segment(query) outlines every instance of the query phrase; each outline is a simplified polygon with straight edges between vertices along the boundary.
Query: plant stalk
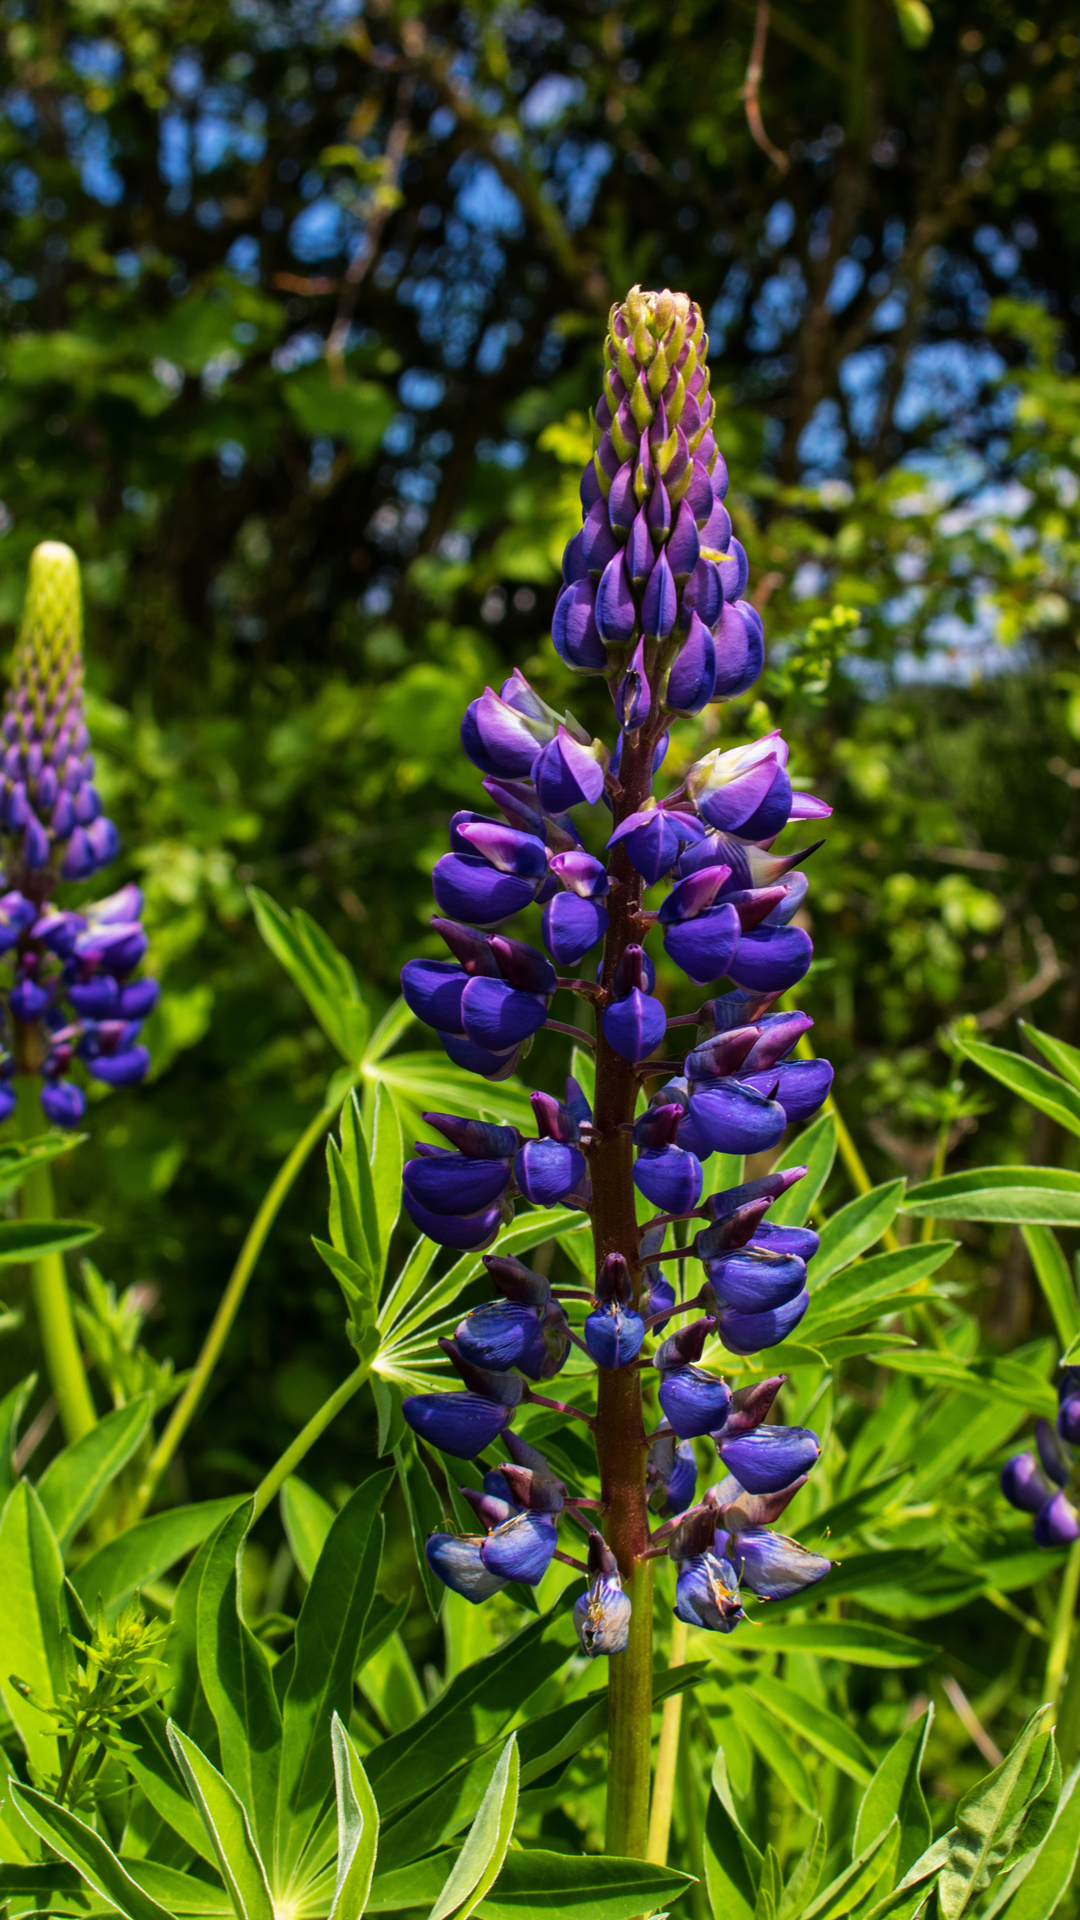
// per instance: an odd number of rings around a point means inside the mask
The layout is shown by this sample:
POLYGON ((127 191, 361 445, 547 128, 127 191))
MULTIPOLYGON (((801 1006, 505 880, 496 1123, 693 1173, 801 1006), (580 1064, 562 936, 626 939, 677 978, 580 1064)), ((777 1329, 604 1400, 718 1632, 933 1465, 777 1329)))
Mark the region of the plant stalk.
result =
MULTIPOLYGON (((1076 1645, 1076 1615, 1077 1597, 1080 1590, 1080 1540, 1072 1545, 1063 1571, 1045 1678, 1044 1697, 1050 1701, 1057 1701, 1069 1662, 1070 1646, 1073 1650, 1071 1680, 1074 1684, 1068 1690, 1080 1695, 1080 1675, 1076 1672, 1080 1665, 1080 1646, 1076 1645)), ((1074 1715, 1080 1704, 1080 1696, 1070 1710, 1074 1715)))
MULTIPOLYGON (((683 1704, 683 1695, 678 1693, 665 1700, 663 1705, 650 1817, 646 1858, 654 1864, 665 1866, 667 1862, 679 1754, 683 1704)), ((669 1671, 685 1664, 689 1627, 676 1617, 673 1624, 669 1657, 669 1671)))
POLYGON ((356 1084, 359 1072, 338 1098, 326 1104, 310 1123, 280 1167, 251 1223, 192 1373, 149 1460, 135 1499, 135 1517, 144 1513, 155 1491, 196 1411, 243 1300, 246 1289, 276 1216, 310 1153, 332 1123, 351 1087, 356 1084))
MULTIPOLYGON (((641 1377, 638 1369, 600 1369, 594 1434, 605 1513, 604 1536, 615 1555, 632 1607, 628 1647, 610 1658, 606 1851, 622 1857, 645 1858, 648 1832, 651 1755, 652 1666, 652 1573, 650 1563, 639 1559, 650 1541, 645 1486, 646 1452, 641 1377)), ((610 1253, 621 1253, 634 1271, 638 1255, 638 1231, 632 1174, 633 1143, 624 1123, 633 1120, 638 1084, 635 1066, 613 1051, 598 1021, 596 1037, 596 1084, 589 1166, 593 1192, 593 1228, 597 1273, 610 1253)), ((633 918, 641 904, 643 884, 620 845, 614 850, 610 870, 618 885, 612 888, 601 978, 604 989, 610 992, 625 948, 636 940, 633 918)), ((647 728, 624 738, 620 777, 623 788, 614 806, 615 825, 642 806, 651 788, 651 765, 655 734, 647 728)))
POLYGON ((369 1377, 370 1365, 365 1362, 358 1367, 320 1407, 260 1483, 255 1493, 252 1523, 258 1519, 288 1477, 306 1456, 312 1446, 369 1377))
MULTIPOLYGON (((56 1252, 42 1256, 30 1263, 31 1288, 47 1370, 68 1444, 80 1439, 95 1426, 97 1418, 81 1356, 62 1253, 56 1252)), ((48 1221, 56 1218, 50 1163, 44 1162, 29 1168, 22 1185, 22 1210, 23 1218, 48 1221)), ((19 1138, 26 1143, 44 1133, 34 1077, 23 1074, 16 1076, 17 1118, 19 1138)))

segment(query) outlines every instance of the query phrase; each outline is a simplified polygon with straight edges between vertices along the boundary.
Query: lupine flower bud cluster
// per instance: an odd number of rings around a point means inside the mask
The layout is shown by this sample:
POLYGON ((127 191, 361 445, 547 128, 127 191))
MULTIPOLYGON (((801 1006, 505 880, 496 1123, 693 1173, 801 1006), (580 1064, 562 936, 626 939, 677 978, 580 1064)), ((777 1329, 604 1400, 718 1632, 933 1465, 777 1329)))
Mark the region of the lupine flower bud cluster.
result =
POLYGON ((1066 1368, 1058 1383, 1059 1410, 1055 1424, 1040 1418, 1036 1428, 1036 1451, 1014 1455, 1007 1461, 1001 1475, 1001 1489, 1011 1506, 1034 1516, 1033 1536, 1036 1546, 1052 1548, 1070 1544, 1080 1536, 1080 1466, 1076 1455, 1080 1444, 1080 1368, 1066 1368))
MULTIPOLYGON (((567 544, 552 639, 573 671, 607 676, 616 727, 611 747, 541 699, 519 671, 470 703, 461 725, 464 751, 481 773, 491 812, 459 810, 433 875, 436 932, 450 957, 411 959, 401 973, 404 998, 457 1064, 495 1082, 515 1073, 560 992, 572 992, 593 1009, 603 1061, 657 1089, 623 1131, 632 1133, 634 1184, 658 1213, 633 1244, 603 1259, 580 1330, 547 1282, 515 1261, 484 1255, 499 1298, 473 1310, 443 1346, 461 1387, 407 1399, 403 1414, 416 1433, 447 1454, 475 1460, 499 1438, 520 1468, 517 1410, 563 1367, 573 1342, 603 1371, 636 1368, 655 1384, 660 1416, 646 1466, 649 1506, 664 1517, 653 1541, 678 1561, 679 1616, 726 1632, 741 1618, 740 1587, 778 1599, 822 1577, 830 1563, 767 1530, 818 1457, 814 1434, 765 1422, 781 1378, 737 1393, 702 1361, 712 1341, 743 1357, 780 1344, 803 1318, 815 1233, 767 1223, 768 1208, 806 1169, 768 1175, 702 1199, 710 1156, 764 1153, 822 1106, 833 1075, 828 1062, 795 1057, 811 1019, 775 1004, 807 974, 813 945, 800 919, 809 884, 799 865, 815 848, 776 856, 772 844, 789 823, 826 818, 829 807, 793 787, 780 734, 708 753, 666 794, 641 793, 641 773, 663 774, 668 719, 746 693, 764 665, 762 623, 744 595, 748 566, 724 503, 728 473, 716 445, 702 314, 684 294, 632 292, 611 314, 604 393, 595 415, 595 452, 581 483, 583 526, 567 544), (689 1050, 672 1060, 685 1024, 669 1025, 649 941, 706 994, 689 1050), (697 1504, 694 1442, 712 1436, 729 1477, 697 1504), (700 1262, 701 1286, 679 1301, 664 1261, 700 1262), (535 906, 545 953, 505 929, 535 906), (699 1219, 688 1245, 664 1253, 666 1225, 699 1219), (629 801, 620 776, 626 752, 639 772, 629 801)), ((424 1116, 448 1145, 420 1143, 404 1170, 404 1206, 415 1225, 442 1246, 478 1252, 493 1245, 517 1202, 592 1210, 595 1159, 609 1144, 578 1081, 567 1079, 563 1097, 532 1093, 536 1133, 441 1113, 424 1116)), ((584 1650, 616 1653, 625 1643, 630 1604, 609 1546, 536 1455, 529 1484, 492 1464, 474 1505, 486 1533, 434 1535, 428 1558, 439 1577, 473 1600, 549 1564, 561 1511, 588 1530, 588 1590, 577 1611, 584 1650)))
POLYGON ((111 1085, 132 1085, 145 1077, 150 1057, 138 1035, 158 996, 156 981, 132 977, 147 949, 140 890, 131 884, 104 899, 69 910, 53 903, 60 882, 87 880, 116 854, 120 840, 93 787, 94 764, 83 713, 81 594, 77 559, 68 547, 52 542, 37 546, 31 558, 25 606, 2 723, 4 742, 0 791, 0 852, 5 890, 0 898, 0 951, 10 964, 0 1062, 0 1119, 14 1110, 14 1075, 41 1076, 40 1103, 50 1123, 74 1127, 85 1111, 85 1096, 68 1075, 77 1057, 92 1077, 111 1085))

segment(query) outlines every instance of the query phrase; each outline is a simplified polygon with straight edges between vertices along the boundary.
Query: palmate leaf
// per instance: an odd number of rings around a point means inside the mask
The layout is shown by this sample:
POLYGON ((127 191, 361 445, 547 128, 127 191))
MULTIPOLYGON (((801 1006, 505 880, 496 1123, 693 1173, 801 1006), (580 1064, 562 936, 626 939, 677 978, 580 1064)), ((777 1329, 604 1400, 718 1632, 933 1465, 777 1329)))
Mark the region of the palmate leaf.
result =
POLYGON ((116 1613, 136 1591, 155 1580, 210 1536, 225 1517, 245 1501, 246 1496, 238 1495, 178 1508, 153 1516, 124 1532, 89 1556, 70 1577, 84 1606, 91 1611, 100 1595, 110 1616, 116 1613))
POLYGON ((450 1062, 444 1054, 433 1050, 393 1055, 379 1065, 379 1075, 407 1112, 429 1109, 453 1112, 473 1117, 494 1117, 500 1122, 515 1124, 532 1134, 535 1120, 526 1089, 515 1077, 502 1082, 487 1082, 450 1062))
POLYGON ((53 1704, 66 1688, 60 1609, 64 1574, 61 1553, 38 1496, 29 1483, 21 1479, 10 1494, 0 1519, 0 1566, 3 1570, 3 1656, 0 1662, 0 1686, 8 1712, 25 1746, 28 1758, 39 1775, 57 1774, 59 1764, 57 1740, 53 1721, 12 1684, 11 1675, 31 1688, 36 1698, 53 1704))
POLYGON ((300 909, 288 914, 267 894, 256 888, 249 888, 248 895, 262 938, 298 988, 326 1034, 348 1066, 360 1064, 371 1023, 353 968, 314 920, 300 909))
POLYGON ((1080 1092, 1066 1081, 1021 1055, 980 1042, 960 1042, 959 1051, 1031 1105, 1048 1115, 1074 1135, 1080 1135, 1080 1092))
POLYGON ((896 1870, 901 1879, 929 1847, 932 1839, 932 1824, 920 1781, 920 1771, 933 1718, 932 1705, 898 1736, 869 1783, 859 1808, 853 1839, 853 1852, 858 1854, 886 1829, 894 1816, 900 1823, 900 1839, 896 1870))
MULTIPOLYGON (((468 1252, 456 1262, 443 1277, 425 1291, 422 1301, 410 1312, 404 1297, 399 1300, 400 1318, 389 1332, 375 1370, 384 1371, 379 1361, 392 1354, 395 1343, 403 1341, 452 1304, 472 1281, 484 1273, 482 1254, 468 1252)), ((511 1225, 503 1229, 493 1246, 485 1250, 502 1256, 520 1255, 560 1233, 571 1232, 588 1223, 588 1215, 559 1207, 520 1212, 511 1225)))

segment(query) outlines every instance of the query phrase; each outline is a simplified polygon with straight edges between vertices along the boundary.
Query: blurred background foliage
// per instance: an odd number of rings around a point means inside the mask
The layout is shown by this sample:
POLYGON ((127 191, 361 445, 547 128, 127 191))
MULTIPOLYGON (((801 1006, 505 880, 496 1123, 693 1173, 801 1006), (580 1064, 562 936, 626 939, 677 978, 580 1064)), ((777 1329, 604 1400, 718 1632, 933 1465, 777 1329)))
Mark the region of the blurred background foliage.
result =
MULTIPOLYGON (((100 1265, 121 1288, 137 1282, 153 1351, 190 1365, 248 1221, 277 1163, 322 1101, 333 1052, 254 929, 246 887, 310 911, 352 960, 376 1018, 393 999, 400 962, 421 945, 447 813, 480 789, 456 742, 461 708, 514 665, 599 731, 609 722, 603 685, 567 682, 547 641, 562 547, 574 525, 607 304, 633 282, 685 286, 706 310, 734 516, 769 639, 767 675, 744 702, 675 728, 671 761, 783 724, 798 777, 837 809, 815 863, 815 969, 801 996, 838 1071, 837 1098, 875 1179, 1001 1157, 1067 1162, 1067 1137, 993 1087, 960 1082, 949 1023, 1013 1044, 1018 1013, 1073 1041, 1080 1025, 1080 662, 1078 651, 1080 41, 1073 9, 982 0, 855 0, 831 10, 789 0, 771 8, 759 91, 746 77, 763 12, 747 0, 551 0, 527 6, 294 0, 3 0, 0 135, 0 621, 11 642, 30 548, 45 536, 71 540, 85 564, 92 725, 107 809, 123 828, 126 873, 141 882, 165 995, 153 1022, 153 1085, 94 1105, 92 1139, 62 1176, 65 1210, 104 1219, 100 1265)), ((341 1307, 308 1241, 324 1212, 317 1153, 270 1242, 210 1398, 187 1441, 173 1491, 197 1498, 250 1486, 342 1375, 341 1307)), ((1006 1230, 966 1227, 950 1274, 1001 1350, 1048 1331, 1021 1241, 1006 1230)), ((370 1440, 368 1407, 355 1405, 308 1464, 330 1498, 370 1440)), ((16 1328, 4 1347, 4 1378, 24 1374, 33 1342, 16 1328)), ((529 1070, 553 1085, 562 1052, 542 1038, 529 1070)))

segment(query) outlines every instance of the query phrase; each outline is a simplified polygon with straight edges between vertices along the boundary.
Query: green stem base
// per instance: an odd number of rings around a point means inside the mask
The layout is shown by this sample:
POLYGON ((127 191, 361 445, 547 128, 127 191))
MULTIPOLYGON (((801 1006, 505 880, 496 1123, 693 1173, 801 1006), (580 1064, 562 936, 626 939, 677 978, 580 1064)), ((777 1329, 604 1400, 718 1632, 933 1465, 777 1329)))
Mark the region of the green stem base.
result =
MULTIPOLYGON (((95 1426, 97 1417, 83 1365, 72 1311, 63 1254, 49 1253, 30 1264, 31 1289, 47 1370, 67 1442, 79 1440, 95 1426)), ((56 1217, 50 1164, 46 1162, 29 1169, 22 1186, 22 1210, 24 1219, 51 1220, 56 1217)), ((25 1142, 38 1138, 44 1133, 36 1079, 22 1074, 16 1080, 18 1137, 25 1142)))

